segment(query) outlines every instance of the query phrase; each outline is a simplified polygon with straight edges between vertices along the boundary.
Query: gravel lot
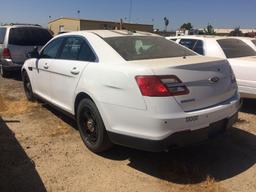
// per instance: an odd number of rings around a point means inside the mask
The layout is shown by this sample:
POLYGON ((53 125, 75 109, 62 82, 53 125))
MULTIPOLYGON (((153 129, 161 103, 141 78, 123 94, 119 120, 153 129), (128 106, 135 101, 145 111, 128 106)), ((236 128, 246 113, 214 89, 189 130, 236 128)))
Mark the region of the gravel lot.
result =
POLYGON ((239 120, 225 136, 203 144, 161 153, 151 153, 120 147, 116 147, 110 152, 100 155, 94 154, 87 150, 81 140, 74 121, 66 117, 46 104, 40 103, 29 103, 25 98, 22 86, 22 82, 13 78, 6 79, 0 78, 0 192, 11 191, 27 192, 34 191, 80 191, 125 191, 130 192, 137 191, 154 192, 158 191, 165 192, 185 191, 200 192, 220 192, 233 191, 256 192, 256 101, 246 100, 239 116, 239 120))

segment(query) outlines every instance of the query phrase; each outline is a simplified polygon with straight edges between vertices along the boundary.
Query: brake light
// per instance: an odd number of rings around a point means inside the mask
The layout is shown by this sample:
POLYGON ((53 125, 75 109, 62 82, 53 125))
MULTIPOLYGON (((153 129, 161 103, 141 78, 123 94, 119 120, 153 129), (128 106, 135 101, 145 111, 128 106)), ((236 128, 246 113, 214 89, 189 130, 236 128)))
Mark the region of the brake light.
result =
POLYGON ((8 48, 4 48, 2 54, 2 58, 5 59, 11 59, 11 57, 10 50, 8 48))
POLYGON ((136 76, 135 78, 142 94, 144 96, 157 97, 174 96, 181 95, 185 95, 189 93, 189 91, 185 85, 183 84, 179 78, 173 75, 169 75, 171 76, 136 76))

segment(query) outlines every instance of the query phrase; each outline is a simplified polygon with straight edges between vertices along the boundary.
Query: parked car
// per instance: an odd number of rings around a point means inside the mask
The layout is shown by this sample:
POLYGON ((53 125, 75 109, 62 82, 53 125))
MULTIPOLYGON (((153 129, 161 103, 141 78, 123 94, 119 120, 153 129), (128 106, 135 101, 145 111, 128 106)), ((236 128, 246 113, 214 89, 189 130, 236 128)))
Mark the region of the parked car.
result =
POLYGON ((256 51, 243 40, 239 38, 235 37, 227 37, 205 36, 178 36, 176 42, 192 50, 201 55, 213 57, 217 57, 227 59, 231 65, 237 79, 239 90, 241 97, 246 98, 251 98, 256 99, 256 75, 255 77, 256 69, 256 51))
POLYGON ((21 24, 9 24, 11 25, 0 26, 0 74, 5 77, 12 71, 16 71, 21 69, 21 67, 26 59, 27 59, 26 54, 32 50, 36 45, 39 48, 47 43, 52 37, 48 30, 41 27, 37 25, 21 24))
POLYGON ((232 125, 237 118, 237 114, 240 104, 236 81, 231 68, 226 60, 199 56, 190 50, 155 34, 140 32, 98 30, 100 31, 84 31, 61 34, 53 38, 39 53, 35 51, 30 54, 32 58, 26 61, 22 69, 23 79, 25 92, 29 101, 39 97, 76 118, 80 134, 86 146, 92 151, 97 153, 109 149, 112 143, 150 151, 160 151, 175 145, 181 146, 216 136, 232 125))

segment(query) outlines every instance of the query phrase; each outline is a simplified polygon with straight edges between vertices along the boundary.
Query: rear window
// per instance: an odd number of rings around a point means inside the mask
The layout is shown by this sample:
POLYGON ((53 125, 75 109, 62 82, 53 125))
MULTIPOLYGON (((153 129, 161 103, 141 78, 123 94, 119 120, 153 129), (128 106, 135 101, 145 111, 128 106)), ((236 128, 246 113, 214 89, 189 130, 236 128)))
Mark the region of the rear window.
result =
POLYGON ((6 32, 6 28, 0 28, 0 44, 3 44, 5 37, 6 32))
POLYGON ((115 37, 105 38, 104 40, 115 50, 127 61, 134 60, 154 59, 161 58, 169 58, 174 57, 191 56, 196 54, 193 52, 177 44, 162 37, 142 36, 126 36, 124 37, 115 37))
POLYGON ((41 46, 45 45, 52 37, 48 30, 40 28, 37 28, 27 27, 25 28, 13 28, 10 30, 9 39, 9 44, 15 45, 28 46, 37 46, 35 45, 41 46))
POLYGON ((253 43, 256 47, 256 40, 252 40, 253 43))
POLYGON ((227 58, 248 57, 246 56, 256 56, 256 53, 252 48, 242 41, 237 39, 220 39, 222 40, 217 40, 217 41, 223 50, 227 58))

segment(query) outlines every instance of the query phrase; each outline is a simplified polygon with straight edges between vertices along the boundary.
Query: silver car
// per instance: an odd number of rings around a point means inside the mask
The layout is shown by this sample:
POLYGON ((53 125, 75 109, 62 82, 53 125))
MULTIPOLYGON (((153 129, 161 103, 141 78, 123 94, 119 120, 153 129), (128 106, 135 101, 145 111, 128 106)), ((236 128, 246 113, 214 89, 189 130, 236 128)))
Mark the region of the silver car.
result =
POLYGON ((28 52, 31 52, 36 45, 39 49, 48 42, 52 37, 49 31, 45 29, 38 25, 22 24, 9 24, 11 25, 0 26, 0 72, 1 76, 6 77, 11 71, 15 71, 20 70, 24 62, 27 58, 26 56, 28 52))

